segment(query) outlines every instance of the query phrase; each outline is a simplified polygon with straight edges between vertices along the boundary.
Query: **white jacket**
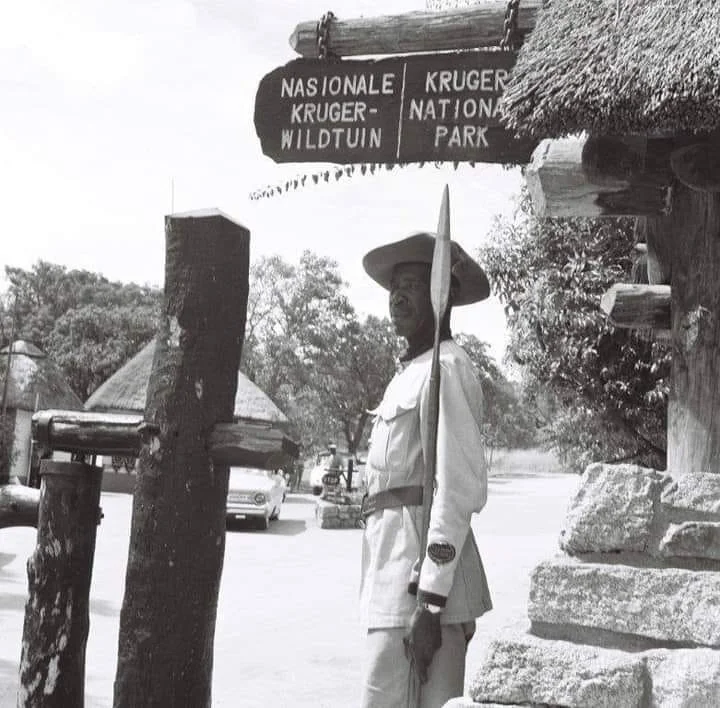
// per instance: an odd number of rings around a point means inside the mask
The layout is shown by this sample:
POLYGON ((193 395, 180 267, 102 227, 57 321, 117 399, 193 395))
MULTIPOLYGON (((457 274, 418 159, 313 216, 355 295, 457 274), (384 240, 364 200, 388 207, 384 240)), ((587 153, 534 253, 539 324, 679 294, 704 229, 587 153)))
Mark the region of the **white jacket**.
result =
MULTIPOLYGON (((481 386, 467 353, 451 339, 440 346, 441 383, 437 442, 436 487, 431 509, 426 556, 418 576, 419 545, 422 507, 399 507, 377 511, 367 518, 363 541, 360 603, 364 621, 370 629, 406 626, 418 599, 410 592, 417 588, 421 598, 444 607, 441 617, 443 623, 467 622, 481 615, 492 607, 484 571, 470 525, 472 514, 481 511, 487 500, 487 471, 481 430, 483 401, 481 386)), ((376 416, 371 436, 366 471, 366 479, 370 496, 385 489, 409 485, 422 485, 425 466, 423 448, 427 446, 427 412, 432 351, 428 351, 411 360, 391 381, 379 406, 373 412, 376 416)))

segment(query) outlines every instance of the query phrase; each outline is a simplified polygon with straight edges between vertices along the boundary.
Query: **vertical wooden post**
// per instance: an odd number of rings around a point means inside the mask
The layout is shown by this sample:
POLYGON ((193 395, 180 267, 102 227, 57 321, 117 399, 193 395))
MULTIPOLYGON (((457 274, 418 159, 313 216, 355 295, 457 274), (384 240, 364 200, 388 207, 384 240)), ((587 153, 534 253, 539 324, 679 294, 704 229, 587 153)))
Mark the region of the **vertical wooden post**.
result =
POLYGON ((210 707, 215 618, 225 545, 225 515, 228 480, 228 466, 214 465, 210 456, 210 434, 216 422, 232 422, 247 303, 249 263, 249 231, 216 211, 166 216, 166 264, 164 310, 148 390, 134 503, 124 601, 121 611, 118 662, 114 691, 115 708, 187 706, 210 707))
POLYGON ((41 484, 37 542, 36 548, 28 562, 29 596, 26 604, 20 667, 20 684, 17 705, 28 708, 82 708, 84 704, 85 652, 89 626, 89 596, 99 511, 102 469, 78 462, 55 462, 46 460, 41 463, 41 484))
POLYGON ((680 184, 675 184, 671 212, 666 218, 648 218, 648 229, 669 256, 672 291, 672 331, 673 353, 672 386, 668 414, 668 471, 675 475, 691 472, 720 472, 720 195, 692 190, 680 184))

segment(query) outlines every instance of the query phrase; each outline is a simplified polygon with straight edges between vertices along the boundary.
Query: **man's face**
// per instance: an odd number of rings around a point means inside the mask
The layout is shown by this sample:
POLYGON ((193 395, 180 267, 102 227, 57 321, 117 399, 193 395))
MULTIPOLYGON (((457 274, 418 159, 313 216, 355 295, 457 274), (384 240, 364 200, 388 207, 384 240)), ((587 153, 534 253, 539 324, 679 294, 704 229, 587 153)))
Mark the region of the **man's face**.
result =
POLYGON ((390 285, 389 306, 391 319, 398 335, 408 339, 421 332, 433 331, 433 315, 430 297, 430 275, 431 265, 424 263, 402 263, 395 266, 390 285))

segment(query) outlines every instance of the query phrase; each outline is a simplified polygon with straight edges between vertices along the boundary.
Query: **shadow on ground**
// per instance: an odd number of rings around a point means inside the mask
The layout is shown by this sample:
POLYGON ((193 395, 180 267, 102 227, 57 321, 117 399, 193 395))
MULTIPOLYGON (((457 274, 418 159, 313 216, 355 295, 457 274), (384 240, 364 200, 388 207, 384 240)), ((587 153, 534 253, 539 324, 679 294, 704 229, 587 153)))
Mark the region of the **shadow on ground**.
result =
POLYGON ((0 688, 1 686, 0 693, 2 698, 13 696, 15 695, 18 681, 18 666, 17 662, 0 659, 0 688))
POLYGON ((101 616, 110 617, 119 617, 119 608, 114 604, 104 600, 95 600, 90 597, 90 611, 101 616))
POLYGON ((295 496, 290 493, 286 497, 283 503, 286 504, 308 504, 313 502, 314 498, 310 499, 306 496, 295 496))
POLYGON ((27 594, 25 593, 21 594, 11 593, 4 592, 0 597, 0 611, 8 610, 9 611, 19 611, 24 612, 25 605, 27 598, 27 594))
POLYGON ((300 534, 306 530, 308 524, 303 520, 284 520, 280 519, 272 522, 267 530, 262 530, 258 529, 253 520, 228 520, 226 528, 228 532, 236 532, 257 533, 275 535, 291 536, 300 534))
POLYGON ((0 553, 0 569, 12 562, 16 558, 16 554, 0 553))

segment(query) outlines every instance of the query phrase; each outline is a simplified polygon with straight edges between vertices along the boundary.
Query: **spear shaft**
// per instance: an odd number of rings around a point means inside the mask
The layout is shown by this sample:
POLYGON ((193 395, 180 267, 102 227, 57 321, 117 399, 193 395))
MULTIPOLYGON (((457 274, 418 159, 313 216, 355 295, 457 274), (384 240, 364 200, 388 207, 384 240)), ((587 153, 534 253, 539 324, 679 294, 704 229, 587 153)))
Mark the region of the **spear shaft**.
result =
POLYGON ((436 470, 438 420, 439 414, 440 372, 439 354, 441 326, 448 306, 451 274, 451 258, 449 204, 449 190, 446 184, 443 194, 431 272, 430 293, 434 319, 434 337, 429 384, 429 394, 427 424, 428 456, 425 462, 425 471, 423 497, 423 507, 420 552, 420 568, 425 557, 436 470))

